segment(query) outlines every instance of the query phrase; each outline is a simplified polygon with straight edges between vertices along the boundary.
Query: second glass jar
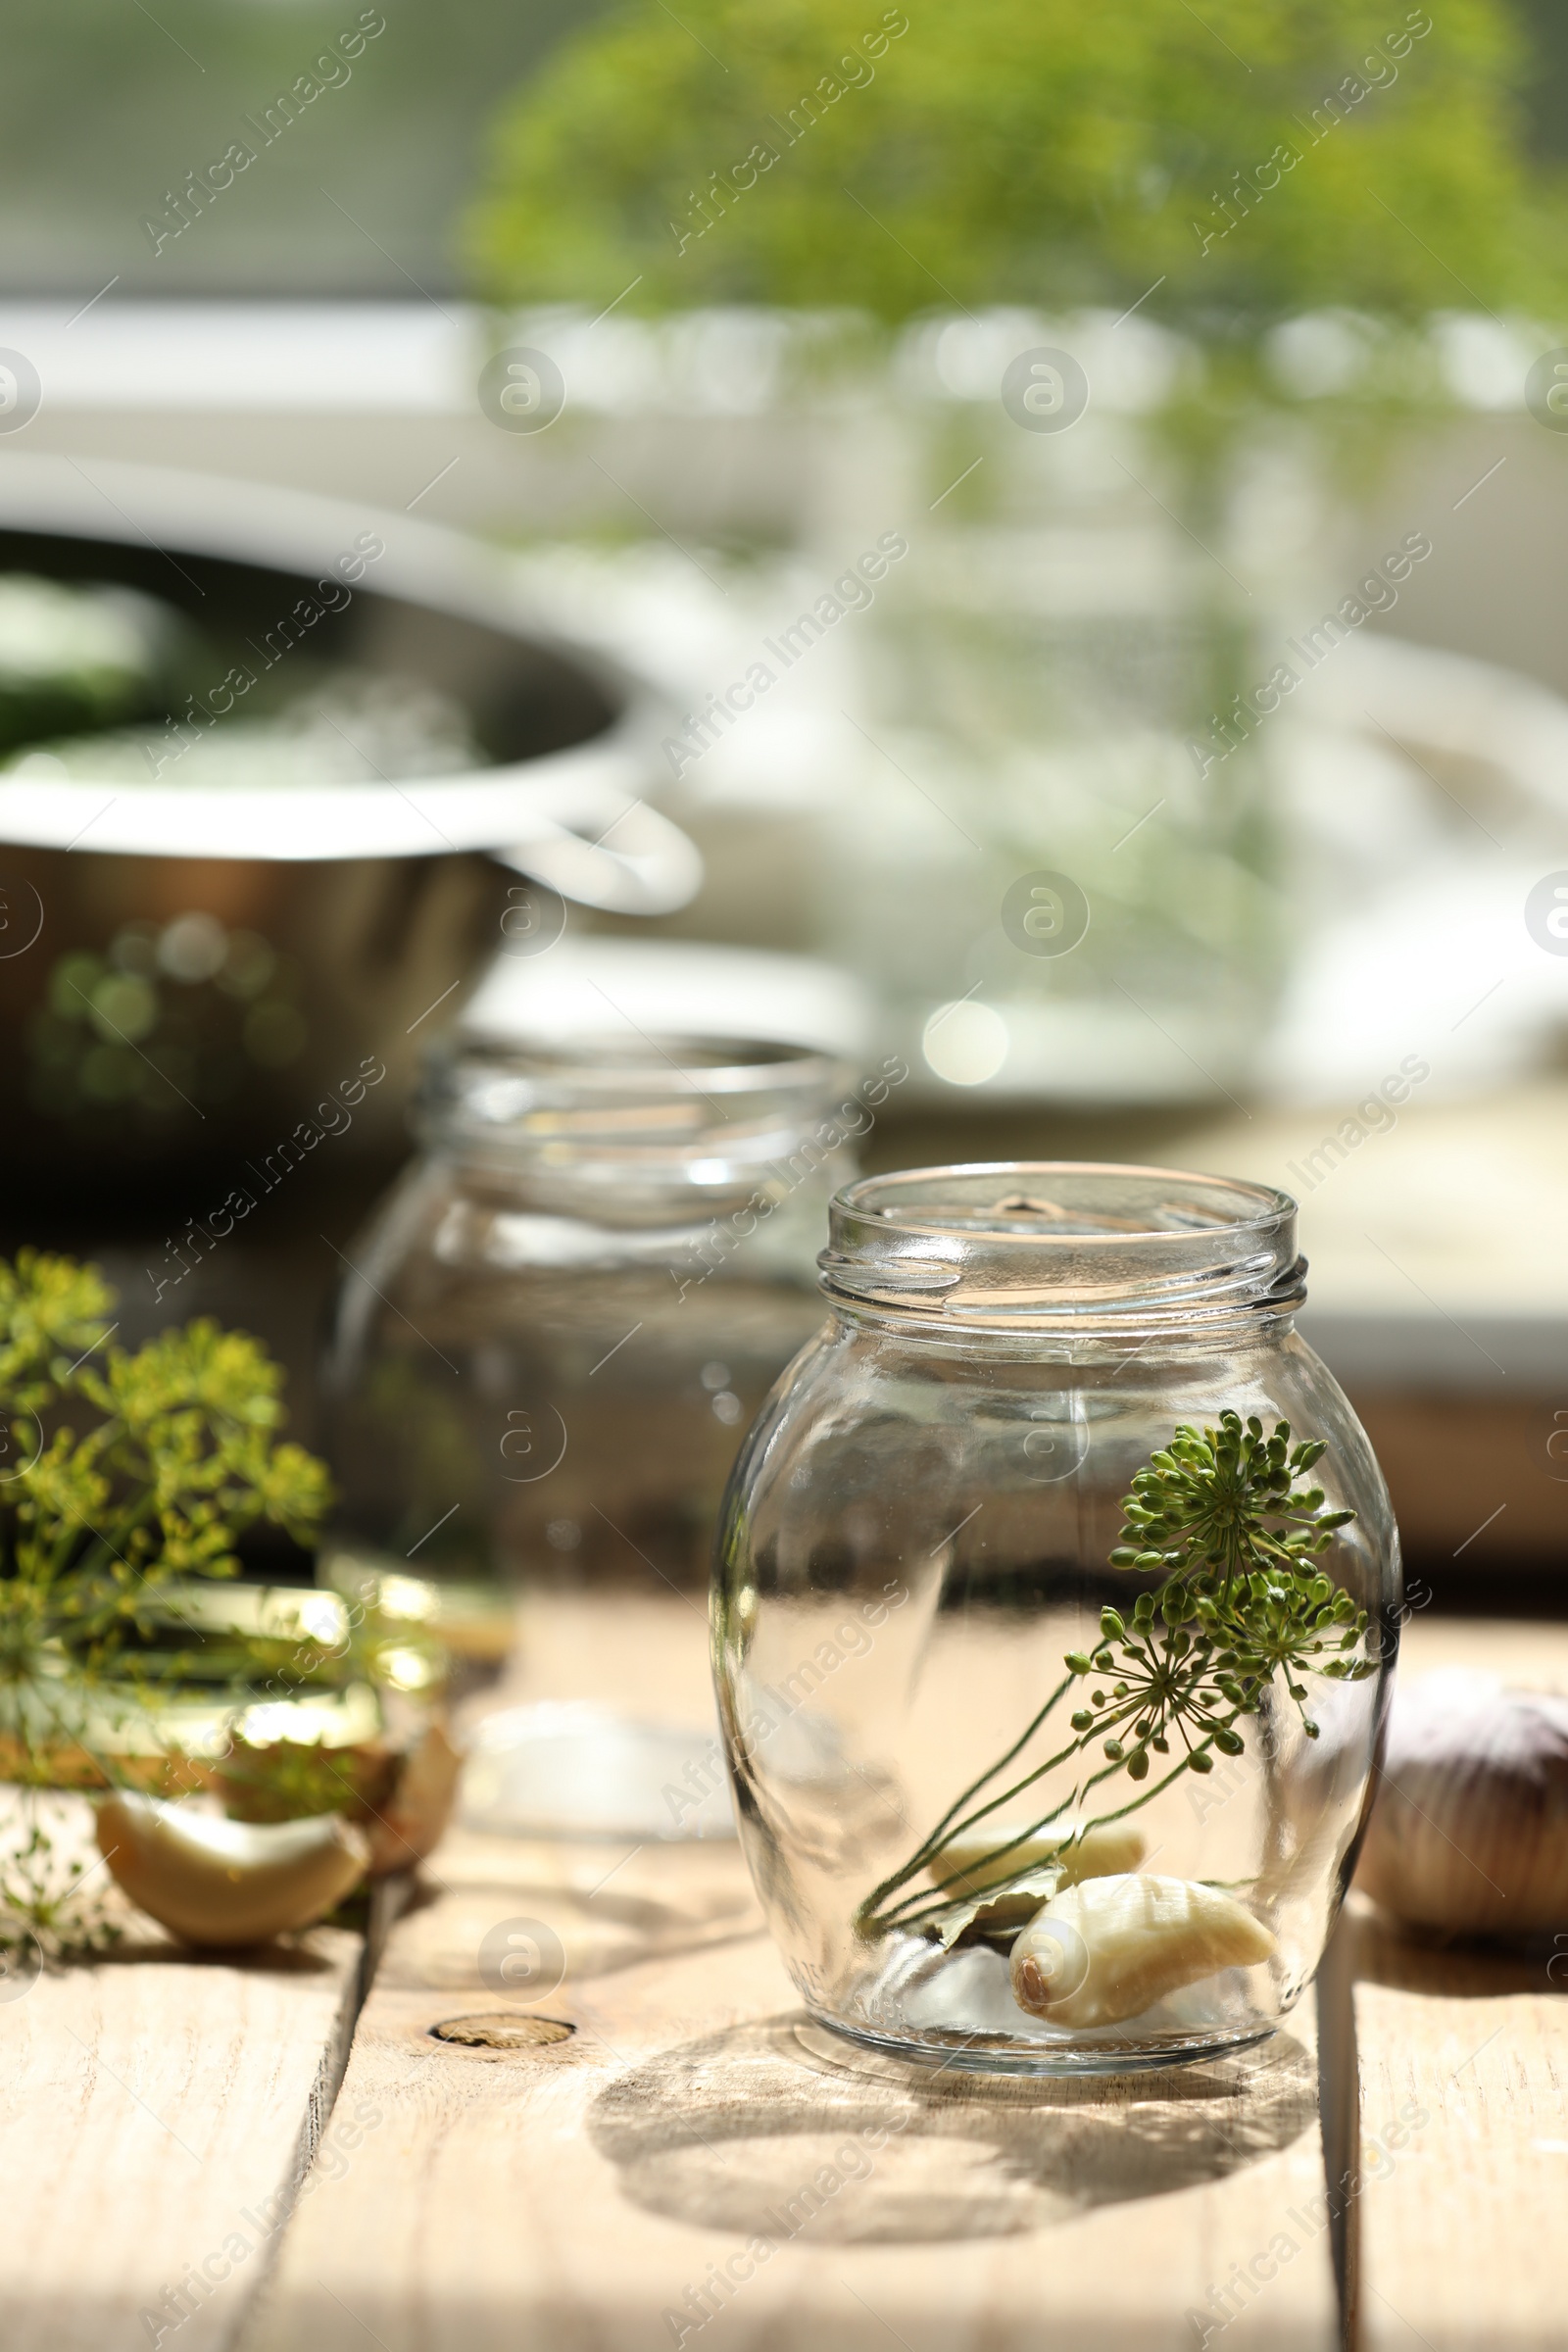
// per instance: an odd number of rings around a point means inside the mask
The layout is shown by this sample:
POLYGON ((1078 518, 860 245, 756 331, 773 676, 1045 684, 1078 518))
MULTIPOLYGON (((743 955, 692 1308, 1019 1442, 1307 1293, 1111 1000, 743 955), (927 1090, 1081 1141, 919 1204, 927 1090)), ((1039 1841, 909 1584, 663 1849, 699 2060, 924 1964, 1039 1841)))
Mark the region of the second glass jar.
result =
POLYGON ((853 1086, 832 1058, 788 1046, 632 1036, 503 1049, 460 1044, 432 1064, 420 1111, 425 1147, 358 1247, 341 1298, 328 1366, 333 1463, 343 1495, 329 1575, 344 1590, 375 1579, 382 1599, 439 1607, 440 1628, 460 1652, 502 1659, 521 1627, 514 1676, 523 1709, 483 1729, 469 1779, 470 1808, 498 1829, 676 1837, 728 1827, 699 1617, 714 1522, 735 1448, 777 1375, 820 1318, 813 1277, 831 1191, 854 1171, 853 1148, 889 1090, 886 1076, 853 1086))

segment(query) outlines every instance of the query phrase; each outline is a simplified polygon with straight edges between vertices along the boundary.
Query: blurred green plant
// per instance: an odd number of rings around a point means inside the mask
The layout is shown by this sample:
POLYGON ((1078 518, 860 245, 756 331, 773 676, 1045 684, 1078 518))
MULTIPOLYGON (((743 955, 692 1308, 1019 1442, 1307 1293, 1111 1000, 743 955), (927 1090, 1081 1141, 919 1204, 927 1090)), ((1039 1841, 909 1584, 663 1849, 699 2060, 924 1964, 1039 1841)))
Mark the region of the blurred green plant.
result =
MULTIPOLYGON (((200 1620, 183 1617, 178 1597, 194 1579, 231 1579, 239 1573, 238 1538, 264 1521, 306 1543, 318 1530, 332 1494, 324 1464, 282 1438, 281 1371, 255 1339, 203 1319, 161 1333, 133 1352, 112 1346, 114 1295, 95 1267, 26 1250, 0 1265, 0 1772, 26 1790, 125 1778, 126 1759, 106 1753, 94 1732, 108 1691, 153 1704, 194 1685, 211 1697, 215 1680, 243 1694, 333 1678, 329 1643, 224 1625, 214 1642, 200 1620)), ((58 1936, 66 1899, 40 1811, 22 1805, 19 1830, 0 1855, 0 1903, 31 1928, 58 1936)))
POLYGON ((923 14, 808 0, 693 0, 679 19, 648 0, 564 46, 502 118, 487 193, 470 221, 470 253, 482 285, 499 300, 607 303, 621 294, 644 311, 716 301, 859 308, 886 321, 948 303, 1145 306, 1218 332, 1328 303, 1410 318, 1463 301, 1528 303, 1544 292, 1548 232, 1522 162, 1517 91, 1527 63, 1513 21, 1497 0, 1447 0, 1435 18, 1393 0, 1214 0, 1200 17, 1177 0, 974 0, 923 14), (732 169, 760 147, 775 153, 751 189, 724 190, 732 169), (1272 190, 1254 183, 1282 148, 1300 155, 1272 190))
POLYGON ((0 1415, 6 1424, 8 1456, 0 1478, 0 1687, 33 1673, 40 1644, 54 1644, 81 1679, 129 1669, 134 1648, 150 1632, 160 1596, 175 1579, 237 1575, 236 1539, 263 1520, 305 1542, 319 1524, 331 1493, 325 1466, 296 1444, 281 1442, 281 1371, 256 1340, 203 1318, 160 1334, 133 1352, 112 1346, 106 1318, 116 1298, 95 1268, 24 1250, 12 1264, 0 1260, 0 1415))
MULTIPOLYGON (((850 311, 891 326, 921 312, 1014 304, 1040 311, 1127 310, 1181 327, 1208 356, 1200 394, 1175 404, 1198 469, 1244 411, 1292 394, 1264 363, 1262 337, 1286 318, 1326 307, 1409 324, 1442 310, 1505 310, 1551 318, 1561 306, 1561 207, 1557 182, 1528 167, 1520 100, 1528 50, 1504 0, 1446 0, 1433 13, 1397 0, 973 0, 911 12, 816 0, 693 0, 678 13, 644 0, 564 46, 503 114, 466 245, 475 282, 495 302, 660 310, 741 303, 850 311)), ((1409 401, 1408 363, 1396 361, 1378 397, 1409 401)))

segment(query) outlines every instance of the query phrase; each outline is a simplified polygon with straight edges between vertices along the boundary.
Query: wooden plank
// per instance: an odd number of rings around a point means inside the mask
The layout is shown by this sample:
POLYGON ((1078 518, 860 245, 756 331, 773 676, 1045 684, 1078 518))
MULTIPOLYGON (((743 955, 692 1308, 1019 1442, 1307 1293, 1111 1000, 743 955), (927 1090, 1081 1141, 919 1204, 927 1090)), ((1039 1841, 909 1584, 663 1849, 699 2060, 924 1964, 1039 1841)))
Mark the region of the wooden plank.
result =
POLYGON ((1407 1680, 1434 1671, 1464 1667, 1498 1676, 1505 1682, 1535 1690, 1568 1692, 1568 1626, 1521 1621, 1414 1615, 1403 1631, 1398 1673, 1407 1680))
MULTIPOLYGON (((1561 2229, 1568 2166, 1568 1968, 1554 1962, 1552 1939, 1520 1956, 1438 1946, 1400 1934, 1357 1898, 1355 2028, 1361 2085, 1361 2136, 1355 2309, 1360 2352, 1469 2352, 1483 2341, 1494 2352, 1555 2352, 1568 2338, 1568 2245, 1561 2229)), ((1568 1690, 1568 1628, 1417 1620, 1407 1629, 1402 1673, 1471 1663, 1529 1687, 1568 1690)))
MULTIPOLYGON (((231 2343, 275 2246, 277 2230, 316 2153, 344 2063, 358 1998, 364 1939, 340 1930, 318 1929, 239 1963, 194 1958, 125 1906, 125 1939, 99 1962, 44 1972, 16 1996, 0 2001, 0 2300, 7 2352, 108 2352, 177 2343, 181 2352, 216 2352, 231 2343)), ((85 1838, 87 1806, 79 1799, 58 1799, 56 1825, 66 1838, 85 1838)))
POLYGON ((377 2341, 384 2352, 641 2352, 721 2336, 731 2352, 834 2352, 902 2341, 907 2352, 1191 2352, 1234 2311, 1226 2340, 1288 2352, 1330 2352, 1337 2341, 1309 2014, 1262 2049, 1210 2066, 1078 2083, 999 2081, 858 2060, 847 2045, 805 2025, 733 1848, 572 1849, 456 1837, 437 1858, 445 1891, 396 1928, 358 2031, 337 2113, 364 2133, 339 2179, 320 2180, 293 2217, 243 2352, 325 2352, 377 2341), (455 2046, 430 2035, 436 2021, 499 2007, 570 2022, 572 2037, 532 2051, 455 2046), (523 1936, 523 1952, 560 1950, 567 1975, 501 1995, 479 1950, 496 1930, 523 1936), (1251 2265, 1250 2288, 1210 2300, 1251 2265))
POLYGON ((1561 2222, 1568 2184, 1568 1999, 1546 1978, 1544 1963, 1427 1949, 1369 1921, 1364 1923, 1356 1993, 1356 2029, 1361 2078, 1361 2177, 1358 2312, 1364 2352, 1469 2352, 1482 2341, 1499 2352, 1557 2352, 1568 2328, 1568 2248, 1561 2222))
POLYGON ((1359 1380, 1346 1383, 1388 1482, 1406 1551, 1424 1564, 1441 1563, 1447 1592, 1485 1592, 1485 1567, 1503 1559, 1533 1566, 1559 1553, 1568 1535, 1568 1484, 1550 1474, 1561 1467, 1545 1447, 1561 1425, 1554 1420, 1556 1389, 1544 1398, 1532 1394, 1524 1381, 1499 1381, 1478 1353, 1474 1362, 1495 1387, 1523 1392, 1509 1396, 1424 1394, 1413 1381, 1410 1393, 1395 1395, 1359 1380))

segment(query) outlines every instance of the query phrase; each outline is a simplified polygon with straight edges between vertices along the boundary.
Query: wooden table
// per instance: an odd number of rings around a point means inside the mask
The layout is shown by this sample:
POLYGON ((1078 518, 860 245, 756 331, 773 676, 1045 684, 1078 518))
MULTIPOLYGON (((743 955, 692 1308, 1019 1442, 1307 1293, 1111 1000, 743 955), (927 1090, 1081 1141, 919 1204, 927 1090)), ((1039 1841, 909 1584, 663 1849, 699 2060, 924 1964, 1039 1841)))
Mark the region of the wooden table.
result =
MULTIPOLYGON (((1279 2352, 1450 2352, 1568 2346, 1568 2257, 1560 2225, 1568 2169, 1568 1968, 1418 1949, 1354 1905, 1311 2001, 1270 2044, 1221 2063, 1097 2083, 1004 2082, 858 2062, 803 2022, 733 1847, 564 1848, 455 1835, 400 1918, 384 1904, 373 1951, 331 1930, 243 1966, 191 1960, 148 1934, 99 1965, 44 1977, 0 2005, 0 2295, 6 2352, 636 2352, 700 2343, 737 2352, 1182 2352, 1219 2342, 1279 2352), (499 2012, 572 2029, 522 2047, 434 2037, 439 2022, 499 2012), (494 1954, 510 1949, 534 1976, 497 1990, 494 1954)), ((1410 1668, 1467 1657, 1568 1690, 1568 1631, 1417 1621, 1406 1635, 1410 1668)))

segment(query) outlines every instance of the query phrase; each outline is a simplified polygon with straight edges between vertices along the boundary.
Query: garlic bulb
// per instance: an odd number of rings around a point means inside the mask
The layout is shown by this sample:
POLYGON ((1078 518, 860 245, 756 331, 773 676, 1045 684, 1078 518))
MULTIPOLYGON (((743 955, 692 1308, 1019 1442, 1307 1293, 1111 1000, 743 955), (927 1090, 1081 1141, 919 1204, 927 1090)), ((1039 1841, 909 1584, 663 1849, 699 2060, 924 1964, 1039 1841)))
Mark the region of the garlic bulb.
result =
POLYGON ((1068 2028, 1093 2028, 1139 2016, 1163 1995, 1232 1966, 1254 1966, 1274 1953, 1274 1936, 1250 1912, 1219 1888, 1171 1877, 1131 1874, 1088 1880, 1059 1891, 1019 1936, 1011 1948, 1010 1977, 1014 1998, 1025 2012, 1068 2028))
POLYGON ((99 1802, 96 1835, 111 1873, 138 1906, 183 1940, 199 1946, 233 1947, 256 1943, 324 1917, 364 1877, 369 1851, 363 1832, 332 1815, 265 1826, 235 1822, 131 1791, 121 1791, 99 1802))
MULTIPOLYGON (((1063 1815, 1043 1828, 1021 1835, 1025 1825, 987 1821, 943 1846, 929 1867, 930 1876, 956 1901, 976 1896, 982 1888, 1009 1875, 1022 1878, 1054 1862, 1058 1873, 1057 1886, 1068 1886, 1089 1878, 1129 1872, 1143 1859, 1147 1844, 1141 1828, 1131 1822, 1110 1822, 1085 1827, 1082 1816, 1063 1815)), ((997 1928, 1025 1923, 1041 1909, 1042 1894, 1025 1890, 1001 1892, 986 1900, 976 1915, 983 1927, 997 1928)))
POLYGON ((1357 1885, 1395 1915, 1420 1926, 1492 1934, 1568 1927, 1568 1697, 1507 1690, 1495 1678, 1468 1672, 1443 1672, 1396 1690, 1378 1792, 1357 1873, 1357 1885))

